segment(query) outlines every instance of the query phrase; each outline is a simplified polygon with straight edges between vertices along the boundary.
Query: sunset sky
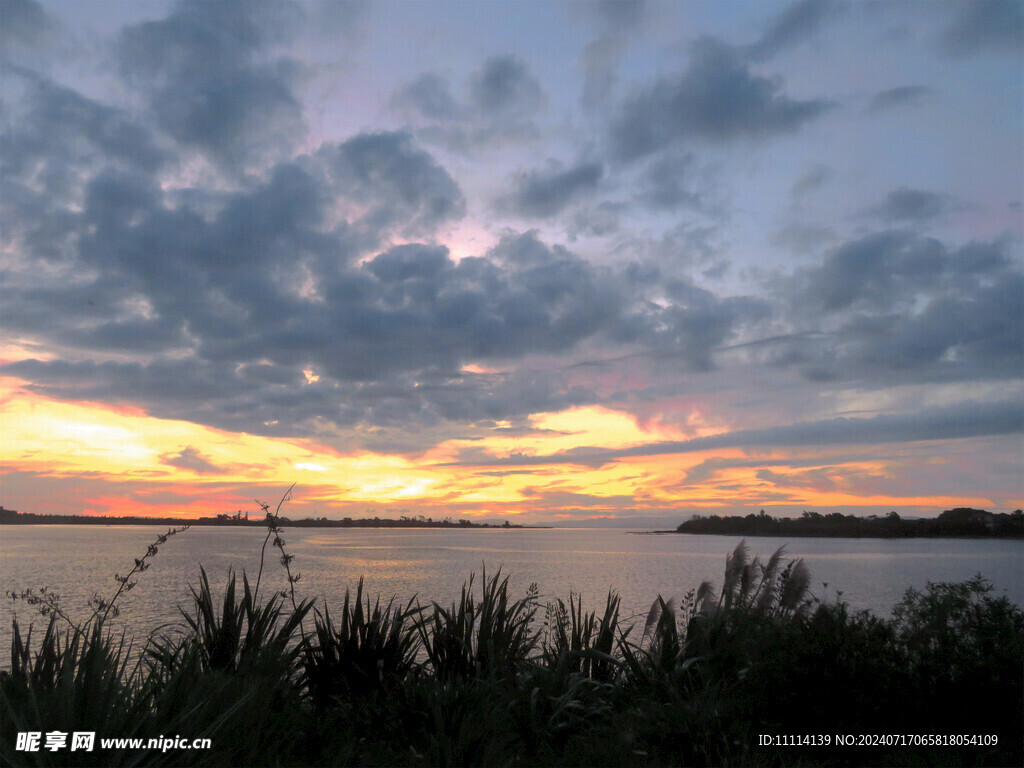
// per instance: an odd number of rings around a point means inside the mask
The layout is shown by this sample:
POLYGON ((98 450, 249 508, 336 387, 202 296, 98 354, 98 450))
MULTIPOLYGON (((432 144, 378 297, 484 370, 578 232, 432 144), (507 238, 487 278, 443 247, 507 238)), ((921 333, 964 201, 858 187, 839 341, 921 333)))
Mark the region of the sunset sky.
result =
POLYGON ((343 517, 415 515, 562 524, 674 525, 694 514, 826 512, 931 515, 957 505, 1007 512, 1024 505, 1024 2, 913 2, 124 2, 1 0, 0 256, 0 503, 25 512, 199 516, 256 508, 297 484, 285 515, 343 517))

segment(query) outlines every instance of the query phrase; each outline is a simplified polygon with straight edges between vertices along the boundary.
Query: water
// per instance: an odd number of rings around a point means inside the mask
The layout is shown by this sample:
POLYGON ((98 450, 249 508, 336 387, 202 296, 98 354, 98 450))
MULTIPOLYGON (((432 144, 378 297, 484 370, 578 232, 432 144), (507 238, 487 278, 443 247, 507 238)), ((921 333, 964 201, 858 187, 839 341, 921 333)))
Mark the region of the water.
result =
MULTIPOLYGON (((364 575, 368 594, 446 604, 457 598, 464 580, 472 573, 501 571, 510 577, 511 594, 519 597, 535 582, 543 600, 582 592, 587 609, 602 609, 608 589, 616 589, 622 597, 623 616, 645 616, 655 596, 680 597, 707 579, 720 586, 726 557, 740 539, 722 536, 648 535, 612 529, 286 529, 286 550, 295 556, 292 570, 301 574, 297 595, 315 597, 339 608, 344 592, 364 575)), ((1024 541, 941 539, 800 539, 750 538, 750 551, 765 558, 785 543, 789 557, 803 557, 812 572, 812 590, 817 597, 834 600, 839 589, 849 605, 887 615, 909 586, 923 588, 928 581, 962 581, 980 572, 1016 604, 1024 606, 1024 541)), ((108 599, 117 590, 114 573, 125 574, 164 528, 149 526, 5 526, 0 529, 0 584, 5 592, 46 586, 61 596, 61 606, 77 620, 87 616, 86 602, 95 591, 108 599)), ((198 584, 200 563, 205 567, 216 595, 221 593, 229 567, 255 581, 266 531, 257 528, 195 527, 169 539, 151 561, 151 568, 137 577, 138 585, 119 600, 122 621, 136 636, 181 619, 176 606, 190 606, 189 584, 198 584)), ((268 545, 261 592, 287 588, 277 550, 268 545)), ((0 624, 0 658, 5 664, 11 629, 6 616, 0 624)), ((23 622, 37 617, 23 602, 7 601, 8 613, 16 611, 23 622)))

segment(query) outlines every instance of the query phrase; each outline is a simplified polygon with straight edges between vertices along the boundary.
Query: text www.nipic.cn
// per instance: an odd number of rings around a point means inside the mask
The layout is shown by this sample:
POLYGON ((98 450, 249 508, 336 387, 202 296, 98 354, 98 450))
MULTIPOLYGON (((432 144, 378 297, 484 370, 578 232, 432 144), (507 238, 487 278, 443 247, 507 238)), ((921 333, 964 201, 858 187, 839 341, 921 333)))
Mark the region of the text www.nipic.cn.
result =
MULTIPOLYGON (((65 749, 72 751, 94 751, 96 744, 95 732, 71 732, 53 731, 49 732, 17 732, 15 751, 36 752, 46 750, 54 752, 65 749)), ((211 738, 188 739, 180 736, 170 737, 161 736, 148 738, 103 738, 99 740, 100 749, 110 749, 155 750, 166 752, 171 750, 210 749, 212 745, 211 738)))

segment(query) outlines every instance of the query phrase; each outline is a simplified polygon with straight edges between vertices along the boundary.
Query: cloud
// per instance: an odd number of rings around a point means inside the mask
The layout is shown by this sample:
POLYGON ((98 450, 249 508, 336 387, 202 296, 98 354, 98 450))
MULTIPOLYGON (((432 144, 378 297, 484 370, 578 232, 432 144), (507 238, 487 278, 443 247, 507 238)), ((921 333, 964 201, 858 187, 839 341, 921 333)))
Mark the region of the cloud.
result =
POLYGON ((401 87, 391 100, 398 106, 404 106, 429 119, 443 122, 461 120, 465 115, 465 107, 459 103, 452 93, 449 81, 436 73, 430 72, 421 75, 411 82, 401 87))
POLYGON ((5 46, 37 46, 44 43, 52 36, 58 25, 42 6, 34 0, 4 0, 0 30, 0 41, 5 46))
POLYGON ((901 86, 880 92, 874 95, 869 102, 867 108, 868 113, 875 114, 899 107, 919 104, 936 93, 935 89, 925 86, 901 86))
POLYGON ((42 260, 65 263, 71 256, 80 232, 82 200, 90 178, 98 172, 150 175, 172 165, 173 157, 149 128, 124 111, 98 102, 22 68, 10 65, 5 71, 9 81, 21 84, 19 96, 5 105, 7 115, 0 138, 5 150, 0 157, 0 194, 5 202, 0 210, 0 222, 7 245, 42 260))
POLYGON ((936 218, 953 209, 953 203, 949 196, 923 190, 900 188, 890 192, 882 204, 869 210, 871 213, 888 222, 922 222, 936 218))
POLYGON ((6 150, 3 157, 4 173, 17 177, 30 173, 47 183, 51 192, 62 193, 74 185, 79 171, 107 163, 131 166, 142 171, 155 172, 170 158, 149 128, 135 120, 125 111, 102 104, 23 68, 11 66, 7 75, 22 81, 25 87, 20 101, 15 105, 13 117, 4 132, 6 150), (45 165, 41 174, 39 164, 45 165))
POLYGON ((302 109, 295 92, 300 66, 292 59, 271 56, 273 46, 285 39, 296 23, 299 6, 277 2, 245 3, 213 3, 181 0, 164 20, 144 22, 122 29, 115 50, 123 77, 142 94, 158 126, 182 145, 200 149, 211 158, 231 168, 265 159, 268 153, 282 153, 304 134, 302 109))
POLYGON ((934 276, 942 256, 938 241, 921 239, 900 231, 886 231, 873 234, 845 244, 826 257, 820 269, 811 271, 808 298, 814 301, 826 311, 838 311, 861 301, 875 305, 889 306, 900 283, 910 279, 918 285, 934 276))
MULTIPOLYGON (((732 469, 754 469, 763 470, 769 467, 780 467, 789 469, 804 468, 829 471, 836 468, 829 464, 822 466, 828 461, 819 457, 800 459, 789 456, 783 459, 775 459, 754 456, 742 458, 732 458, 714 457, 706 459, 686 471, 684 480, 672 489, 676 491, 698 487, 707 483, 716 481, 721 472, 732 469)), ((841 464, 848 464, 874 460, 879 461, 879 455, 873 452, 870 456, 844 455, 841 464)))
POLYGON ((585 76, 581 99, 582 105, 587 108, 599 105, 611 95, 618 80, 617 70, 631 40, 650 16, 650 3, 639 0, 604 0, 579 5, 591 21, 595 23, 600 35, 585 46, 580 56, 580 64, 585 76))
POLYGON ((587 44, 580 56, 580 62, 585 74, 585 78, 581 98, 581 102, 584 107, 591 107, 602 103, 611 95, 618 80, 617 69, 626 48, 626 44, 622 37, 602 37, 587 44))
POLYGON ((305 31, 315 36, 321 36, 337 47, 339 39, 349 44, 356 45, 360 43, 366 31, 370 9, 372 4, 370 0, 348 0, 339 3, 335 0, 308 0, 305 4, 307 11, 304 21, 305 31))
POLYGON ((822 164, 816 164, 803 173, 793 184, 790 191, 790 195, 793 200, 794 204, 798 204, 806 196, 819 190, 832 181, 835 175, 831 168, 822 164))
POLYGON ((597 0, 594 2, 586 4, 586 10, 590 13, 601 28, 610 33, 616 33, 625 30, 630 30, 641 24, 649 10, 651 4, 646 0, 597 0))
POLYGON ((899 373, 905 378, 920 380, 950 378, 957 379, 1014 378, 1019 375, 1024 359, 1024 323, 1018 311, 1024 294, 1024 280, 1018 275, 1008 275, 1004 284, 982 287, 964 296, 941 296, 929 300, 921 311, 892 319, 886 323, 879 318, 856 318, 848 322, 841 332, 845 337, 838 349, 841 355, 834 368, 847 376, 876 376, 884 370, 899 373))
POLYGON ((468 88, 470 101, 482 115, 508 117, 534 113, 544 106, 545 99, 544 92, 539 82, 529 71, 524 61, 516 56, 504 55, 487 59, 482 68, 470 76, 468 88))
POLYGON ((953 249, 938 240, 899 230, 877 232, 842 244, 826 256, 819 266, 803 270, 794 278, 789 315, 795 327, 824 333, 814 341, 778 345, 775 364, 801 364, 804 375, 819 382, 837 379, 875 382, 976 380, 1018 378, 1024 361, 1024 319, 1019 310, 1024 300, 1024 276, 1018 264, 1008 256, 1008 240, 977 241, 953 249))
POLYGON ((537 218, 549 218, 560 213, 575 200, 592 193, 596 189, 604 174, 603 164, 595 162, 581 162, 568 168, 553 162, 545 169, 521 173, 516 180, 514 192, 500 200, 500 207, 521 216, 537 218))
POLYGON ((456 183, 444 168, 426 152, 416 147, 411 136, 403 132, 363 133, 339 145, 324 146, 317 152, 317 159, 322 161, 340 193, 360 206, 370 209, 360 220, 361 224, 374 232, 397 227, 403 235, 414 236, 431 232, 442 223, 460 218, 465 214, 465 200, 456 183))
POLYGON ((531 455, 515 454, 505 457, 488 457, 478 451, 470 458, 441 466, 539 466, 557 464, 575 464, 594 467, 632 457, 670 455, 736 448, 759 449, 867 445, 960 439, 1024 433, 1024 403, 1013 401, 981 403, 966 401, 951 406, 928 408, 905 414, 881 415, 869 418, 836 418, 761 429, 741 430, 683 441, 667 441, 620 449, 580 447, 549 455, 531 455))
POLYGON ((425 140, 439 142, 451 150, 463 152, 498 141, 536 137, 538 131, 532 119, 546 106, 547 98, 540 83, 522 59, 512 54, 489 57, 480 68, 469 74, 461 98, 454 93, 449 79, 436 72, 427 72, 397 89, 391 99, 391 107, 416 124, 416 133, 425 140))
POLYGON ((573 213, 568 230, 568 235, 571 242, 580 234, 595 237, 604 237, 619 230, 623 215, 629 211, 630 207, 628 203, 605 200, 593 205, 584 206, 573 213))
MULTIPOLYGON (((706 174, 687 142, 766 137, 795 130, 828 109, 823 101, 794 101, 779 79, 756 72, 742 51, 706 37, 692 45, 688 68, 649 83, 617 111, 618 160, 634 161, 617 201, 598 198, 616 167, 585 151, 573 162, 526 169, 501 201, 508 213, 548 221, 562 216, 570 232, 605 238, 622 229, 603 263, 546 240, 535 232, 503 231, 490 249, 455 253, 437 242, 467 214, 467 200, 451 171, 408 130, 361 132, 295 155, 295 68, 281 55, 297 17, 292 6, 179 3, 163 19, 126 28, 115 51, 143 106, 137 113, 115 107, 16 66, 4 127, 3 192, 5 332, 52 353, 3 368, 53 397, 136 404, 154 413, 242 431, 279 435, 345 434, 381 444, 423 445, 468 423, 509 420, 575 405, 625 401, 646 386, 610 384, 622 370, 656 379, 676 376, 694 391, 764 364, 796 381, 855 381, 869 389, 894 381, 1004 380, 1019 375, 1021 360, 1021 274, 1005 240, 956 246, 909 231, 889 230, 850 238, 790 275, 776 276, 772 301, 714 283, 731 264, 720 223, 693 222, 689 213, 713 215, 706 174), (658 240, 635 244, 632 217, 642 206, 679 221, 658 240), (237 79, 239 102, 220 114, 204 96, 237 79), (224 166, 259 171, 211 181, 195 150, 224 166), (573 364, 598 357, 609 362, 597 378, 573 364), (264 78, 277 84, 257 98, 245 87, 264 78), (245 116, 269 99, 260 121, 245 116), (234 145, 242 122, 254 132, 234 145), (173 121, 190 116, 189 135, 173 121)), ((548 98, 524 59, 508 55, 488 58, 454 90, 442 74, 426 73, 399 91, 396 99, 419 120, 467 137, 510 136, 545 108, 548 98)), ((948 197, 902 186, 871 211, 886 224, 921 226, 954 209, 948 197)), ((807 195, 832 180, 828 170, 807 161, 793 195, 807 195)), ((781 233, 814 253, 836 238, 829 230, 781 233)), ((802 38, 778 27, 775 47, 802 38)))
POLYGON ((177 454, 166 454, 161 456, 161 462, 168 465, 190 470, 200 474, 213 474, 222 473, 226 471, 210 462, 200 451, 191 446, 186 446, 177 454))
POLYGON ((826 256, 820 267, 806 272, 809 283, 804 299, 815 302, 828 313, 853 307, 893 309, 899 304, 911 302, 923 292, 968 287, 957 282, 976 273, 1005 267, 1008 263, 1000 243, 974 244, 952 252, 940 241, 899 230, 884 230, 845 243, 826 256))
POLYGON ((695 178, 697 171, 695 159, 692 153, 680 154, 667 154, 648 164, 641 179, 640 201, 645 205, 656 210, 676 210, 682 207, 697 209, 704 207, 704 200, 702 192, 698 190, 695 178))
POLYGON ((713 352, 732 337, 737 328, 764 320, 771 313, 768 304, 760 299, 742 296, 720 299, 711 292, 688 281, 668 279, 662 287, 668 302, 667 306, 649 307, 644 316, 646 323, 634 325, 638 332, 638 339, 652 354, 684 362, 687 368, 697 371, 709 371, 715 368, 713 352))
POLYGON ((836 234, 834 228, 828 225, 808 224, 793 222, 784 225, 771 234, 770 240, 773 244, 781 246, 797 254, 816 256, 836 240, 836 234))
POLYGON ((973 0, 969 2, 956 4, 956 15, 939 40, 939 50, 946 55, 954 58, 969 57, 985 53, 1018 54, 1024 51, 1024 6, 1017 0, 973 0))
POLYGON ((845 8, 845 3, 834 0, 797 0, 780 13, 757 41, 746 49, 747 56, 753 61, 763 61, 771 58, 780 52, 812 37, 827 22, 838 16, 845 8))
POLYGON ((74 230, 79 233, 59 270, 39 272, 29 260, 14 263, 4 284, 8 331, 67 349, 68 359, 20 361, 5 369, 53 396, 139 404, 153 413, 244 431, 271 434, 310 434, 371 424, 429 426, 448 420, 504 419, 596 401, 595 392, 554 372, 511 372, 496 377, 463 372, 465 363, 521 360, 531 355, 567 353, 589 342, 645 351, 697 371, 713 368, 713 350, 767 311, 763 302, 743 297, 720 298, 685 281, 634 280, 634 271, 593 266, 564 248, 545 245, 534 233, 508 233, 486 254, 454 261, 446 248, 426 243, 379 246, 386 232, 427 232, 461 212, 462 196, 443 168, 403 133, 365 134, 274 167, 265 178, 198 210, 166 193, 151 177, 130 170, 101 172, 88 181, 74 230))
POLYGON ((693 139, 722 142, 743 138, 763 138, 792 132, 826 112, 831 105, 823 100, 797 101, 780 94, 781 80, 754 75, 736 50, 713 38, 703 37, 692 44, 689 69, 679 75, 661 78, 622 104, 611 126, 611 137, 614 154, 623 161, 636 160, 683 141, 693 139))

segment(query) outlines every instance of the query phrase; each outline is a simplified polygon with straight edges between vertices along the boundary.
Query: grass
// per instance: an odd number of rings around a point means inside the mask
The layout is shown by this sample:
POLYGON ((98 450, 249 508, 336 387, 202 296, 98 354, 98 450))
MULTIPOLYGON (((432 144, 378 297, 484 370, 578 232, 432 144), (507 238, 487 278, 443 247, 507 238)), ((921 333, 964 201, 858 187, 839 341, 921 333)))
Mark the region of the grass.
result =
POLYGON ((82 625, 71 625, 54 597, 35 601, 48 620, 41 638, 14 623, 10 670, 0 674, 0 761, 5 765, 386 765, 408 766, 631 765, 1022 765, 1024 614, 980 578, 908 591, 890 619, 851 610, 843 602, 824 604, 810 596, 807 568, 778 551, 765 561, 751 556, 743 542, 728 556, 720 590, 707 582, 678 600, 656 597, 642 626, 621 623, 618 596, 609 592, 603 612, 586 612, 579 594, 541 606, 535 587, 515 598, 501 573, 468 578, 457 601, 449 605, 387 602, 365 595, 362 581, 343 597, 340 613, 298 598, 276 516, 267 511, 269 536, 289 571, 289 590, 262 598, 246 577, 229 574, 222 590, 214 590, 202 568, 178 633, 153 635, 139 648, 104 628, 117 594, 82 625), (15 751, 17 732, 96 730, 97 738, 172 735, 213 739, 210 751, 15 751), (759 734, 895 734, 997 734, 999 743, 933 747, 758 747, 759 734))

